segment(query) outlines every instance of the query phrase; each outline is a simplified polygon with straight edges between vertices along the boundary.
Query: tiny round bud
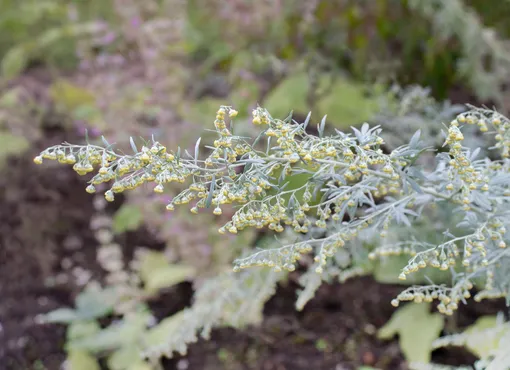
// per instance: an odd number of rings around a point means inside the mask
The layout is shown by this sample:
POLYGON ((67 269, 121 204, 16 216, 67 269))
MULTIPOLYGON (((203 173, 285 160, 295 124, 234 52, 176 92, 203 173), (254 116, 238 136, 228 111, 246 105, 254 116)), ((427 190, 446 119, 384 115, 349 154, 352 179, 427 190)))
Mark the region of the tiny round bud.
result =
POLYGON ((110 190, 109 190, 105 192, 105 199, 109 202, 113 202, 114 200, 114 195, 112 191, 110 190))
POLYGON ((394 307, 398 307, 399 305, 399 300, 395 299, 394 298, 391 302, 391 305, 394 307))
POLYGON ((95 187, 91 184, 86 187, 86 191, 90 194, 95 193, 96 190, 95 187))
POLYGON ((162 193, 164 190, 164 188, 162 184, 158 184, 154 189, 154 192, 158 193, 162 193))
POLYGON ((34 163, 39 165, 40 164, 44 163, 43 162, 43 157, 39 155, 40 156, 36 156, 33 160, 34 163))

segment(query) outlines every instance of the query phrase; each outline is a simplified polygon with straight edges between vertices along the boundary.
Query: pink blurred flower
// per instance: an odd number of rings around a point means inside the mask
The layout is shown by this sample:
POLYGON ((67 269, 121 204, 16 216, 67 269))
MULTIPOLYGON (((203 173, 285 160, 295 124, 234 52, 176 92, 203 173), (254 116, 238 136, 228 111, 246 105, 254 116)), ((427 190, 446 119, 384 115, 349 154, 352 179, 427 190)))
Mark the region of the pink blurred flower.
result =
POLYGON ((141 24, 141 18, 139 16, 135 16, 131 18, 130 23, 131 27, 136 28, 138 28, 141 24))

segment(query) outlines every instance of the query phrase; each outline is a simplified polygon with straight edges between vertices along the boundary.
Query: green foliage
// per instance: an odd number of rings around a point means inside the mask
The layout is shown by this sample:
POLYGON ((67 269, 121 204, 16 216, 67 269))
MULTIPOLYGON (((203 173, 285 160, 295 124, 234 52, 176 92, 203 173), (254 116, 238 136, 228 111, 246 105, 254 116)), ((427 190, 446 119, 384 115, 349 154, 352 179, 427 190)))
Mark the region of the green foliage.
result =
POLYGON ((133 205, 127 204, 123 204, 119 210, 115 214, 113 220, 112 229, 115 234, 119 234, 123 233, 127 231, 133 231, 139 228, 143 221, 143 216, 139 208, 133 205))
MULTIPOLYGON (((230 203, 239 205, 218 232, 237 234, 244 229, 266 227, 281 234, 276 243, 259 243, 256 249, 248 249, 234 263, 234 273, 219 275, 205 282, 196 293, 193 306, 161 324, 172 329, 171 337, 155 346, 149 345, 142 348, 146 357, 154 360, 174 352, 185 353, 188 344, 196 341, 198 332, 207 337, 212 328, 221 325, 239 327, 260 321, 263 303, 274 293, 275 284, 299 266, 306 269, 300 280, 302 287, 296 306, 301 310, 323 281, 344 280, 356 276, 371 274, 385 280, 382 261, 403 258, 392 267, 399 280, 416 285, 408 287, 391 302, 394 307, 405 301, 424 304, 407 304, 379 333, 380 338, 389 338, 398 332, 405 357, 413 363, 426 363, 443 324, 442 315, 428 313, 430 302, 437 299, 439 313, 450 315, 471 296, 471 290, 478 285, 477 301, 508 296, 507 232, 508 170, 510 120, 496 111, 474 108, 453 118, 445 129, 444 149, 431 156, 419 131, 409 138, 409 142, 387 153, 380 148, 384 143, 380 128, 365 125, 349 134, 340 131, 327 135, 325 118, 317 124, 318 135, 307 134, 306 129, 311 121, 310 115, 304 122, 275 118, 262 108, 254 108, 252 122, 262 128, 261 133, 252 141, 231 132, 238 111, 223 105, 217 112, 214 127, 217 137, 213 144, 200 150, 201 140, 197 141, 194 154, 182 150, 172 151, 153 139, 131 155, 121 154, 109 146, 64 144, 48 148, 34 159, 37 164, 47 159, 70 163, 79 174, 87 174, 99 168, 86 191, 94 192, 97 184, 113 181, 112 187, 104 195, 111 202, 118 193, 155 182, 154 192, 162 194, 167 184, 190 182, 176 194, 166 207, 172 211, 176 205, 190 204, 191 213, 197 214, 210 209, 219 217, 230 203), (477 157, 481 151, 464 146, 469 125, 476 125, 482 133, 490 130, 496 143, 492 147, 494 159, 477 157), (268 139, 264 150, 259 148, 264 136, 268 139), (291 183, 294 176, 303 176, 298 182, 291 183), (204 159, 199 154, 205 151, 209 155, 204 159)), ((160 255, 148 253, 140 266, 140 275, 151 292, 193 276, 192 268, 168 264, 160 255)), ((96 349, 119 349, 129 343, 114 342, 109 346, 97 339, 84 342, 100 344, 96 349)), ((108 338, 118 338, 118 331, 129 330, 119 326, 103 334, 108 338)), ((130 336, 145 336, 146 327, 141 322, 130 336)))
POLYGON ((56 322, 69 323, 78 320, 90 320, 102 317, 112 312, 114 304, 114 297, 111 290, 89 289, 80 293, 76 299, 76 309, 70 309, 63 308, 53 311, 45 316, 45 322, 56 322))
MULTIPOLYGON (((121 142, 117 148, 99 144, 55 146, 43 152, 42 157, 73 165, 81 175, 100 167, 86 191, 94 192, 99 183, 114 182, 105 197, 112 201, 117 193, 138 188, 114 217, 112 231, 118 235, 147 223, 172 253, 172 262, 161 252, 148 252, 136 257, 124 284, 108 282, 107 295, 79 296, 75 309, 62 309, 47 315, 49 321, 68 323, 69 358, 94 368, 94 357, 107 356, 108 368, 137 370, 152 367, 139 354, 155 359, 186 351, 187 345, 219 325, 238 327, 260 321, 263 303, 274 293, 274 286, 286 276, 281 270, 304 269, 296 309, 303 309, 321 284, 371 274, 379 281, 410 286, 392 302, 440 300, 439 311, 450 314, 469 297, 474 285, 482 291, 477 300, 507 296, 509 284, 506 262, 506 229, 508 121, 494 111, 478 110, 452 121, 465 107, 440 105, 423 98, 422 91, 394 96, 366 90, 362 80, 417 81, 431 85, 436 95, 443 96, 451 85, 468 84, 479 98, 501 99, 500 82, 508 75, 508 49, 498 34, 490 33, 491 21, 481 18, 468 1, 352 1, 282 2, 282 8, 249 3, 237 10, 238 1, 185 2, 186 9, 171 1, 153 2, 146 8, 136 1, 121 2, 122 13, 116 1, 93 1, 76 3, 80 20, 71 22, 65 18, 69 3, 56 0, 33 3, 24 0, 21 7, 4 0, 6 12, 0 18, 0 29, 13 40, 0 41, 2 77, 13 78, 34 60, 61 66, 73 62, 77 40, 81 57, 88 63, 98 56, 157 55, 144 59, 143 78, 131 76, 130 66, 110 68, 86 81, 57 80, 48 91, 59 110, 104 132, 110 142, 121 142), (192 279, 197 287, 193 306, 154 324, 143 303, 161 290, 192 279), (175 121, 212 122, 212 115, 225 100, 240 110, 232 132, 236 111, 227 106, 219 109, 212 131, 202 138, 197 151, 175 133, 175 121), (189 103, 184 95, 188 87, 194 97, 211 87, 201 83, 212 74, 229 82, 229 98, 207 97, 189 103), (108 21, 106 30, 118 34, 118 44, 97 46, 95 36, 102 36, 98 22, 87 22, 99 16, 108 21), (196 218, 189 221, 183 210, 166 223, 163 200, 169 209, 188 203, 196 218), (235 241, 208 234, 214 223, 208 209, 225 223, 220 232, 237 234, 235 241), (260 101, 267 109, 254 110, 253 123, 262 128, 252 141, 253 127, 245 127, 251 106, 260 101), (134 154, 126 154, 130 135, 148 137, 154 134, 152 141, 138 143, 134 154), (279 233, 277 238, 267 237, 253 246, 257 229, 266 228, 279 233), (96 319, 112 314, 121 321, 101 330, 96 319), (234 256, 236 271, 253 266, 268 267, 229 274, 222 271, 234 256), (157 193, 170 198, 148 197, 139 185, 153 182, 157 193), (490 134, 487 140, 462 124, 471 120, 490 134), (137 15, 144 26, 132 31, 130 15, 137 15), (368 121, 372 123, 348 134, 349 126, 368 121), (154 136, 178 148, 172 152, 155 140, 154 136), (170 27, 174 18, 181 19, 185 30, 170 27), (281 78, 280 83, 266 95, 265 87, 281 78), (309 121, 297 122, 312 109, 309 121), (494 69, 486 69, 485 60, 493 61, 494 69), (430 153, 429 146, 449 154, 430 153), (295 120, 284 119, 293 108, 295 120), (320 135, 309 135, 307 125, 320 135), (451 122, 445 129, 438 123, 451 122), (472 153, 482 146, 476 158, 472 153)), ((409 347, 410 332, 399 324, 401 309, 386 329, 398 332, 408 358, 427 361, 430 354, 409 347)), ((17 133, 0 140, 9 153, 26 148, 17 133)), ((425 322, 437 322, 437 316, 421 312, 425 322)), ((5 102, 12 105, 12 96, 6 95, 5 102)))
POLYGON ((0 167, 3 166, 7 157, 11 155, 15 155, 21 153, 26 150, 29 146, 28 140, 24 137, 20 135, 11 134, 11 133, 0 130, 0 167))
POLYGON ((500 341, 505 333, 504 332, 498 333, 495 335, 482 335, 490 329, 494 329, 499 325, 501 325, 501 320, 496 316, 485 316, 477 319, 475 323, 462 332, 468 337, 465 347, 480 358, 488 358, 496 347, 497 348, 500 341))
POLYGON ((191 279, 196 274, 195 269, 191 266, 187 266, 183 264, 169 264, 162 253, 149 251, 144 254, 140 261, 139 274, 144 284, 145 290, 149 293, 154 293, 163 288, 169 287, 191 279))
MULTIPOLYGON (((327 93, 315 103, 315 115, 311 118, 315 120, 327 113, 328 119, 336 128, 343 129, 359 124, 371 118, 378 108, 376 99, 367 97, 364 89, 362 85, 346 78, 335 77, 325 74, 320 76, 317 89, 320 90, 327 90, 327 93), (333 78, 333 82, 329 81, 333 78)), ((284 117, 297 106, 299 110, 294 111, 299 115, 306 116, 307 112, 312 108, 307 100, 308 92, 308 78, 307 73, 300 73, 292 74, 283 80, 266 98, 263 105, 276 117, 284 117)))
POLYGON ((426 363, 430 363, 433 342, 439 337, 444 324, 444 318, 438 313, 429 314, 430 304, 416 304, 410 303, 397 310, 389 322, 379 330, 378 335, 379 339, 390 339, 398 333, 400 346, 406 359, 411 362, 426 363))
POLYGON ((509 357, 508 346, 510 343, 510 328, 509 323, 504 321, 502 314, 497 316, 485 316, 481 317, 472 325, 467 328, 461 333, 448 335, 437 339, 433 344, 434 349, 442 348, 450 346, 463 347, 469 350, 480 359, 474 364, 476 369, 496 370, 497 369, 507 369, 509 357))
POLYGON ((97 360, 91 355, 84 351, 70 351, 67 357, 68 364, 70 370, 100 370, 100 366, 97 360))

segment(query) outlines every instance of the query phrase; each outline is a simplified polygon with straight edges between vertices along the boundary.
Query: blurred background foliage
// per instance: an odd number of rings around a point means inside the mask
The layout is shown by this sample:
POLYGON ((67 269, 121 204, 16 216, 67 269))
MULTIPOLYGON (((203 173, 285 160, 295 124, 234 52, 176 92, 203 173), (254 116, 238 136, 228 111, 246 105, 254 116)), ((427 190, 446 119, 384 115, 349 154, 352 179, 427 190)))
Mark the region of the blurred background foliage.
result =
MULTIPOLYGON (((496 0, 256 0, 143 0, 0 0, 0 169, 10 156, 19 155, 44 139, 50 129, 61 128, 82 140, 99 141, 101 134, 122 150, 130 150, 128 139, 153 136, 166 145, 192 151, 199 132, 211 125, 219 105, 233 105, 240 111, 235 130, 250 135, 252 127, 247 124, 251 109, 260 104, 282 120, 291 112, 298 121, 312 111, 312 120, 317 122, 327 113, 328 129, 346 129, 366 121, 387 126, 389 146, 399 146, 419 128, 428 132, 431 145, 437 145, 437 133, 428 127, 464 109, 447 101, 493 105, 505 113, 510 103, 506 83, 510 74, 510 1, 496 0), (425 87, 405 90, 414 85, 425 87)), ((207 279, 230 269, 230 261, 247 246, 258 245, 271 238, 248 232, 234 239, 217 236, 216 225, 229 217, 228 211, 218 221, 206 213, 190 218, 186 209, 168 215, 164 206, 177 188, 160 196, 145 188, 131 193, 109 221, 98 199, 93 220, 104 226, 94 226, 100 265, 114 276, 104 285, 124 288, 116 305, 104 299, 101 312, 89 312, 104 290, 85 290, 77 297, 77 308, 54 312, 49 321, 69 323, 67 350, 74 369, 98 369, 95 356, 109 349, 108 366, 112 369, 124 369, 141 336, 151 338, 175 324, 171 316, 149 331, 146 326, 151 317, 144 303, 163 289, 192 280, 198 290, 207 279), (161 251, 148 251, 143 245, 129 258, 112 246, 112 239, 145 226, 162 245, 161 251), (101 330, 96 320, 113 313, 125 318, 122 325, 101 330)), ((397 283, 395 271, 406 261, 397 259, 372 267, 375 278, 384 283, 397 283)), ((433 276, 437 281, 447 281, 449 276, 433 276)), ((135 369, 145 369, 150 365, 140 362, 135 369)), ((294 179, 298 187, 306 178, 294 179)))

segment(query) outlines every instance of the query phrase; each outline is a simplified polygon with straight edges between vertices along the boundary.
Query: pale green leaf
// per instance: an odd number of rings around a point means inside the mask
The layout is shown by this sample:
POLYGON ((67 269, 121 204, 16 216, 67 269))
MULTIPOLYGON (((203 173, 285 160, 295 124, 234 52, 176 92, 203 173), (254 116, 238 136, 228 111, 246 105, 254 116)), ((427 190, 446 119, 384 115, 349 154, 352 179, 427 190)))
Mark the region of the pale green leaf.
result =
POLYGON ((113 218, 113 222, 112 229, 115 234, 120 234, 129 231, 133 231, 139 228, 143 221, 143 216, 141 210, 137 206, 125 203, 120 208, 115 214, 113 218))
POLYGON ((495 328, 499 325, 501 325, 496 316, 484 316, 477 319, 475 323, 468 327, 462 334, 467 335, 466 348, 480 358, 487 358, 491 352, 498 348, 501 339, 505 333, 502 331, 497 333, 497 335, 484 335, 484 331, 495 328))
POLYGON ((84 351, 78 350, 73 350, 69 352, 67 357, 68 367, 69 370, 100 370, 99 364, 95 358, 90 354, 84 351))
POLYGON ((76 340, 82 338, 91 336, 99 332, 101 329, 100 325, 94 320, 90 321, 86 321, 78 320, 80 321, 75 321, 70 324, 67 329, 66 336, 68 341, 76 340))
POLYGON ((158 324, 147 331, 144 337, 144 341, 143 341, 147 348, 160 345, 160 344, 165 342, 170 335, 181 325, 184 315, 185 311, 184 310, 164 319, 158 324))
POLYGON ((44 321, 47 323, 69 323, 75 320, 79 319, 79 317, 76 311, 72 309, 66 308, 61 308, 50 312, 45 315, 44 316, 44 321))
POLYGON ((430 304, 421 304, 409 303, 397 310, 393 315, 389 322, 384 325, 378 332, 379 339, 391 339, 393 336, 398 335, 401 349, 406 359, 410 362, 425 363, 429 363, 431 359, 432 345, 433 341, 438 338, 441 331, 444 325, 444 318, 438 313, 430 314, 430 304))
POLYGON ((99 117, 100 113, 99 109, 95 106, 91 104, 81 104, 79 105, 73 109, 71 113, 75 119, 80 120, 89 121, 93 121, 99 117))
POLYGON ((124 346, 134 344, 140 337, 145 330, 148 320, 147 313, 137 313, 125 318, 122 322, 114 323, 108 327, 98 332, 93 335, 75 340, 69 343, 69 348, 72 350, 85 350, 94 353, 111 350, 114 350, 124 346))
POLYGON ((126 369, 129 370, 154 370, 154 367, 149 364, 150 363, 144 362, 140 362, 138 363, 132 364, 126 369))
POLYGON ((330 92, 319 101, 317 105, 320 114, 328 114, 328 124, 332 124, 341 129, 347 128, 353 125, 358 125, 370 119, 378 111, 379 107, 377 100, 367 96, 362 85, 352 80, 345 78, 338 78, 335 82, 330 92))
MULTIPOLYGON (((339 77, 328 93, 317 102, 315 109, 312 113, 312 119, 318 122, 326 113, 328 116, 328 125, 342 129, 348 128, 352 125, 357 125, 371 118, 378 111, 378 104, 376 99, 365 96, 363 85, 357 83, 346 78, 339 77)), ((307 90, 310 85, 306 73, 300 72, 291 75, 284 80, 268 95, 263 103, 264 107, 276 118, 285 118, 291 110, 305 117, 311 108, 307 102, 307 90)), ((326 86, 331 76, 325 75, 320 78, 320 87, 326 86)))
POLYGON ((96 97, 92 92, 84 88, 64 79, 59 79, 49 88, 49 92, 52 99, 59 105, 70 112, 72 112, 79 107, 94 107, 96 104, 96 97))
POLYGON ((139 270, 140 276, 145 285, 147 291, 152 293, 160 289, 167 287, 186 281, 195 276, 196 272, 192 266, 181 264, 170 264, 163 253, 155 251, 147 251, 142 258, 139 270))
POLYGON ((3 165, 8 156, 24 153, 23 152, 29 148, 29 143, 27 139, 19 135, 15 135, 8 132, 0 131, 0 166, 3 165))
POLYGON ((191 103, 190 109, 184 110, 183 114, 185 119, 196 123, 203 124, 204 127, 210 128, 215 116, 217 111, 221 105, 225 105, 225 99, 208 98, 204 98, 191 103))
POLYGON ((79 294, 76 299, 76 311, 80 319, 95 319, 107 315, 112 311, 115 297, 111 289, 98 290, 94 289, 88 289, 79 294))
POLYGON ((139 347, 135 344, 131 344, 122 347, 112 353, 108 358, 107 362, 109 370, 115 370, 138 369, 143 369, 143 367, 146 363, 141 356, 141 352, 139 347))
POLYGON ((20 97, 22 94, 22 88, 18 87, 17 87, 6 90, 0 97, 0 106, 8 108, 10 108, 14 107, 20 103, 20 97))
POLYGON ((145 254, 142 258, 139 272, 147 292, 154 293, 160 289, 172 286, 191 279, 196 273, 195 269, 191 266, 180 264, 170 264, 162 252, 150 251, 145 254))
POLYGON ((16 77, 24 70, 28 63, 30 54, 27 46, 23 45, 18 45, 7 52, 2 60, 1 65, 2 77, 9 79, 16 77))

